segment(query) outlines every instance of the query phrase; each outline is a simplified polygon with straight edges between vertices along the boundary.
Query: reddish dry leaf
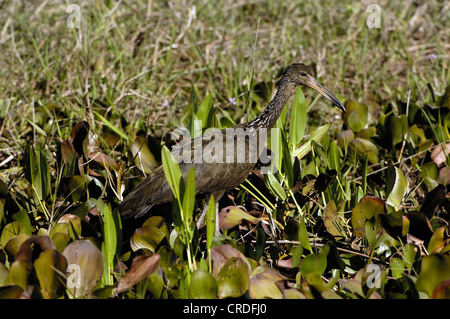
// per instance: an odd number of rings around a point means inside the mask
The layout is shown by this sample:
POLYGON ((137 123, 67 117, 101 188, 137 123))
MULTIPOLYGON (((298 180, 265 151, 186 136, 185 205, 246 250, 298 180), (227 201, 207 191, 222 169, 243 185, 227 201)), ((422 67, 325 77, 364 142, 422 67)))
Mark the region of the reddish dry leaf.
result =
POLYGON ((439 179, 440 183, 446 186, 450 184, 450 168, 448 167, 444 167, 439 170, 439 179))
POLYGON ((431 158, 434 163, 439 167, 443 165, 446 161, 447 159, 446 154, 449 154, 450 152, 450 143, 449 143, 445 145, 436 146, 438 147, 434 148, 431 154, 431 158), (446 149, 446 151, 444 151, 444 146, 446 149))
POLYGON ((99 152, 90 152, 88 158, 103 167, 108 166, 108 167, 113 169, 113 170, 117 171, 119 168, 118 164, 109 156, 103 153, 99 152))
POLYGON ((115 295, 128 290, 134 285, 141 280, 145 278, 154 272, 155 272, 158 266, 160 258, 159 253, 151 256, 138 256, 134 258, 130 270, 126 273, 124 277, 120 279, 117 287, 114 291, 115 295))

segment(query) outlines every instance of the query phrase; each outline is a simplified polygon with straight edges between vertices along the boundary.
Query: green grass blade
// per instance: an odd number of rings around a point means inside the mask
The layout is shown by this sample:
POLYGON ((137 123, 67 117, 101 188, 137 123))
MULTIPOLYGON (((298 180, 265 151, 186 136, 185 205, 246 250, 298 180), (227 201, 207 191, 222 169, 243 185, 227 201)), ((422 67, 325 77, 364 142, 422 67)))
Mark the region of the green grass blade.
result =
POLYGON ((301 141, 303 137, 305 131, 306 125, 307 114, 305 98, 301 87, 297 87, 293 102, 291 111, 291 115, 289 129, 289 145, 290 147, 298 145, 301 141))

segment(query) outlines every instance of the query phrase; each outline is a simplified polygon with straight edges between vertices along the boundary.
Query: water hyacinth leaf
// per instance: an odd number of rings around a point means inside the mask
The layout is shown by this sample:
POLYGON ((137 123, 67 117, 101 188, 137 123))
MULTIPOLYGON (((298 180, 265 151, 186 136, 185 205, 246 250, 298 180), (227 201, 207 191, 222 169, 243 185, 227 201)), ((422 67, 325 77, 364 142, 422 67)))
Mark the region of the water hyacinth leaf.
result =
POLYGON ((447 243, 447 242, 448 241, 444 240, 445 231, 445 227, 439 227, 434 233, 431 238, 427 247, 428 254, 439 253, 442 249, 447 243))
POLYGON ((218 296, 218 284, 216 278, 209 272, 205 270, 201 269, 197 269, 191 274, 190 283, 188 291, 189 298, 196 299, 216 299, 218 296))
POLYGON ((355 137, 355 135, 353 131, 349 129, 341 132, 339 132, 337 133, 336 140, 337 145, 342 149, 346 149, 349 145, 351 140, 352 141, 355 137))
POLYGON ((71 141, 73 146, 76 151, 80 156, 84 156, 87 160, 88 156, 88 151, 87 147, 89 142, 89 134, 90 126, 88 122, 84 121, 79 121, 73 128, 71 132, 71 141))
POLYGON ((408 184, 406 178, 403 173, 400 169, 391 165, 388 169, 387 176, 386 189, 387 187, 386 193, 388 196, 386 202, 397 210, 400 206, 406 193, 408 184))
POLYGON ((384 126, 386 136, 390 139, 391 145, 394 146, 402 142, 408 130, 408 120, 405 114, 398 116, 389 116, 385 117, 384 126))
POLYGON ((61 217, 55 225, 51 228, 49 232, 49 236, 51 237, 58 232, 63 233, 68 235, 74 240, 78 239, 81 235, 82 226, 81 225, 81 219, 76 215, 70 214, 66 214, 62 216, 61 217))
POLYGON ((2 246, 5 251, 6 251, 8 255, 14 257, 18 252, 22 244, 30 237, 27 233, 21 233, 8 240, 5 246, 2 246))
POLYGON ((439 171, 439 182, 443 185, 448 186, 446 185, 450 185, 450 168, 445 166, 446 167, 442 167, 439 171))
POLYGON ((446 163, 449 155, 450 153, 450 143, 448 143, 444 145, 439 145, 438 147, 434 148, 430 156, 432 161, 439 167, 440 167, 446 163))
POLYGON ((357 101, 353 100, 348 100, 345 105, 346 112, 342 114, 343 119, 345 124, 354 132, 358 132, 365 128, 367 124, 368 116, 368 109, 366 105, 362 104, 357 101))
POLYGON ((342 229, 340 225, 340 219, 337 214, 337 209, 335 203, 331 200, 332 201, 328 202, 327 206, 324 212, 323 218, 325 227, 330 234, 336 237, 338 236, 342 237, 342 229))
POLYGON ((237 257, 231 257, 223 266, 217 276, 218 290, 218 295, 220 299, 232 297, 236 298, 241 296, 248 290, 250 281, 249 274, 249 268, 248 263, 244 262, 241 258, 237 257))
POLYGON ((151 294, 152 298, 157 299, 161 298, 164 288, 164 281, 160 274, 157 272, 155 272, 151 274, 147 277, 148 286, 147 284, 147 291, 151 294))
POLYGON ((0 289, 0 300, 7 299, 19 299, 22 295, 24 291, 25 290, 18 285, 7 285, 5 286, 1 286, 0 289))
POLYGON ((366 220, 371 219, 378 216, 382 214, 386 214, 387 210, 386 206, 383 200, 377 197, 367 195, 363 197, 358 203, 352 210, 352 218, 351 218, 353 229, 355 236, 360 237, 366 237, 365 226, 366 220))
POLYGON ((379 162, 378 157, 378 149, 376 145, 372 142, 369 140, 357 137, 353 139, 349 142, 349 144, 350 148, 356 152, 356 154, 360 159, 365 160, 367 156, 369 163, 374 164, 379 162))
POLYGON ((54 249, 48 249, 41 253, 34 263, 34 266, 38 280, 39 280, 41 292, 45 299, 52 299, 60 297, 63 293, 65 289, 64 283, 62 279, 65 278, 61 275, 67 270, 67 262, 64 256, 54 249))
MULTIPOLYGON (((271 270, 265 270, 255 274, 250 277, 249 290, 249 294, 252 299, 268 299, 266 298, 275 299, 283 299, 283 291, 279 288, 284 286, 284 282, 287 278, 275 271, 271 270)), ((261 266, 257 268, 262 268, 261 266)))
POLYGON ((419 274, 416 283, 416 288, 420 291, 424 291, 430 298, 432 295, 434 290, 437 286, 441 282, 450 278, 450 255, 435 254, 423 257, 419 274))
POLYGON ((244 219, 254 224, 258 222, 260 219, 250 215, 239 208, 234 206, 229 206, 222 209, 219 214, 219 227, 223 229, 229 229, 233 227, 241 224, 244 219))
POLYGON ((378 215, 382 227, 391 237, 395 239, 405 236, 408 232, 406 228, 407 228, 406 224, 409 225, 402 211, 397 211, 387 214, 382 214, 378 215))
POLYGON ((228 244, 223 244, 225 245, 215 246, 211 248, 211 253, 210 258, 212 258, 213 264, 213 274, 216 278, 221 269, 230 258, 235 257, 240 258, 247 266, 249 270, 251 268, 245 256, 238 250, 234 248, 228 244))
POLYGON ((432 226, 429 221, 424 214, 418 211, 411 211, 403 216, 403 223, 407 219, 409 226, 407 232, 412 235, 422 240, 427 244, 428 244, 433 234, 432 226))
POLYGON ((134 252, 140 249, 147 249, 154 253, 156 249, 161 242, 165 237, 165 235, 163 231, 155 227, 151 226, 144 226, 137 229, 133 235, 130 242, 131 247, 134 252))
POLYGON ((103 274, 104 270, 104 259, 101 251, 93 244, 87 240, 79 240, 69 244, 64 250, 63 254, 67 261, 68 266, 67 271, 68 275, 66 283, 71 296, 75 298, 83 296, 88 296, 91 292, 92 288, 96 286, 103 274))
POLYGON ((24 225, 25 229, 27 234, 30 235, 32 234, 32 227, 29 215, 26 209, 23 209, 16 213, 12 216, 13 220, 20 222, 24 225))
POLYGON ((80 201, 85 194, 90 181, 87 177, 89 176, 74 175, 69 181, 69 189, 71 197, 73 202, 77 202, 80 201))
POLYGON ((293 152, 293 156, 298 158, 299 159, 303 158, 306 154, 308 154, 312 147, 311 145, 311 141, 316 141, 314 142, 319 143, 320 141, 326 134, 329 130, 331 126, 331 124, 326 124, 324 125, 319 127, 312 131, 310 137, 306 143, 305 143, 296 150, 293 152))
POLYGON ((24 224, 18 221, 14 221, 4 226, 0 237, 0 243, 1 247, 5 247, 6 243, 10 240, 15 236, 21 233, 26 233, 26 228, 24 224))
POLYGON ((15 260, 10 267, 8 277, 6 280, 6 285, 10 285, 14 284, 20 286, 25 292, 28 287, 28 276, 32 270, 33 266, 31 262, 27 260, 15 260))
POLYGON ((320 253, 310 254, 308 255, 302 260, 301 265, 301 273, 304 274, 314 273, 320 275, 325 271, 327 264, 327 259, 326 254, 322 253, 318 252, 320 253))
POLYGON ((110 156, 100 152, 92 152, 88 154, 88 160, 92 160, 93 161, 102 167, 112 169, 117 172, 119 170, 119 166, 110 156))
POLYGON ((33 235, 23 242, 18 251, 15 257, 15 260, 26 260, 33 263, 34 259, 32 258, 37 258, 40 252, 50 249, 56 249, 52 241, 49 236, 43 235, 33 235))
POLYGON ((433 291, 431 298, 434 299, 450 299, 450 279, 448 279, 441 282, 437 285, 433 291))
POLYGON ((390 264, 391 272, 393 277, 396 278, 401 278, 405 270, 404 264, 402 259, 395 257, 391 259, 390 264))
POLYGON ((145 136, 139 135, 141 136, 137 136, 132 145, 132 154, 136 165, 139 169, 149 175, 155 168, 159 166, 159 164, 150 150, 148 146, 147 140, 145 136))
POLYGON ((371 126, 371 127, 366 128, 360 131, 356 134, 357 137, 365 139, 369 139, 373 137, 377 134, 377 130, 376 127, 371 126))
POLYGON ((291 111, 290 123, 289 128, 289 146, 294 146, 298 145, 301 141, 303 137, 305 131, 306 125, 306 120, 307 108, 304 93, 299 85, 296 90, 291 111))
POLYGON ((131 267, 127 272, 124 277, 120 279, 117 287, 115 288, 114 293, 116 295, 119 293, 129 290, 133 286, 141 280, 147 277, 156 271, 161 257, 157 254, 150 256, 145 256, 141 255, 134 258, 131 267))

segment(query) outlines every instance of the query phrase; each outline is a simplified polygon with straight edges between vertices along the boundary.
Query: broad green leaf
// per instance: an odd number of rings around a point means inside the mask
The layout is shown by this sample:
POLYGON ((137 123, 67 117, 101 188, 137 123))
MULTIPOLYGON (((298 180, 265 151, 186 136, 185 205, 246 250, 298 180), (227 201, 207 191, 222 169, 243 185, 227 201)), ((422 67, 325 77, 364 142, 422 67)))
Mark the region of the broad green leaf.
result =
POLYGON ((365 128, 367 124, 368 114, 368 109, 366 105, 362 104, 357 101, 353 100, 348 100, 345 104, 346 111, 343 115, 343 119, 345 124, 354 132, 358 132, 365 128))
POLYGON ((405 114, 401 114, 400 116, 386 116, 384 123, 384 127, 386 136, 390 139, 391 145, 394 146, 402 142, 408 130, 408 120, 405 114))
POLYGON ((275 271, 271 269, 263 269, 263 271, 259 270, 264 267, 260 266, 253 271, 254 274, 250 277, 249 290, 249 294, 252 299, 283 299, 283 293, 279 288, 282 284, 287 278, 275 271))
POLYGON ((368 157, 368 161, 372 164, 378 163, 379 162, 378 155, 378 148, 374 143, 369 140, 357 137, 353 139, 349 142, 349 144, 350 148, 355 151, 357 156, 362 160, 365 160, 367 156, 368 157))
POLYGON ((391 271, 394 278, 401 278, 403 273, 405 272, 405 268, 402 259, 395 257, 391 259, 390 264, 391 271))
POLYGON ((299 85, 296 90, 291 111, 291 115, 289 129, 289 146, 294 146, 298 145, 301 141, 305 132, 307 115, 306 104, 305 98, 302 90, 299 85))
POLYGON ((9 272, 8 278, 6 280, 6 285, 9 285, 14 284, 19 286, 24 290, 26 291, 28 287, 28 276, 32 270, 33 267, 31 262, 27 260, 15 260, 10 267, 9 272))
POLYGON ((349 145, 351 140, 352 141, 355 137, 355 136, 354 132, 349 129, 338 133, 336 137, 337 138, 336 142, 338 146, 342 149, 346 149, 349 145))
POLYGON ((429 254, 435 253, 439 253, 446 244, 446 240, 444 240, 445 232, 446 228, 444 227, 440 227, 435 231, 430 240, 428 245, 427 250, 429 254))
POLYGON ((301 270, 302 274, 306 274, 313 273, 320 275, 325 271, 327 264, 327 259, 326 254, 322 253, 317 253, 308 255, 302 260, 301 265, 301 270))
POLYGON ((377 197, 373 196, 365 195, 352 210, 352 216, 351 220, 352 222, 353 230, 356 236, 361 237, 366 237, 365 226, 366 220, 372 219, 373 217, 377 218, 378 215, 387 213, 387 209, 385 204, 383 200, 377 197))
POLYGON ((422 261, 419 275, 416 284, 416 288, 421 291, 424 291, 430 298, 432 295, 434 290, 438 284, 445 280, 450 278, 450 255, 434 254, 432 255, 423 257, 422 261))
POLYGON ((164 232, 158 228, 151 226, 142 226, 136 230, 131 239, 130 245, 133 251, 136 251, 140 249, 147 249, 154 253, 156 249, 161 242, 165 236, 164 232))
POLYGON ((10 240, 17 235, 21 233, 25 233, 26 235, 26 228, 23 223, 22 223, 18 221, 13 221, 15 222, 10 223, 3 227, 0 239, 0 243, 1 247, 5 247, 5 246, 9 240, 10 240))
POLYGON ((19 233, 9 240, 7 241, 6 245, 2 246, 5 252, 7 252, 8 256, 13 257, 15 257, 19 250, 22 244, 30 237, 28 234, 24 233, 19 233))
POLYGON ((40 288, 43 295, 45 299, 54 299, 59 297, 63 294, 65 287, 62 279, 67 267, 67 262, 64 256, 54 249, 48 249, 41 253, 34 263, 36 274, 40 284, 40 288))
POLYGON ((241 258, 237 257, 231 257, 223 266, 220 271, 217 277, 218 289, 218 294, 219 298, 239 297, 243 295, 248 289, 250 280, 249 275, 249 269, 248 264, 244 262, 241 258))
POLYGON ((218 296, 218 284, 216 279, 210 272, 200 269, 198 269, 191 274, 190 283, 188 290, 189 298, 196 299, 216 299, 218 296))
POLYGON ((160 165, 159 164, 150 150, 147 143, 147 139, 143 136, 137 136, 132 145, 132 153, 134 160, 134 162, 139 169, 144 172, 148 174, 152 172, 156 168, 160 165))
POLYGON ((324 211, 324 215, 323 218, 324 224, 328 232, 332 235, 336 237, 343 237, 341 225, 341 221, 337 214, 337 209, 335 204, 334 201, 329 201, 326 208, 324 211))
POLYGON ((388 195, 386 202, 390 205, 394 207, 394 209, 398 210, 401 204, 406 193, 408 184, 406 179, 402 171, 398 168, 391 165, 388 169, 387 176, 386 194, 388 195))
POLYGON ((324 125, 319 127, 312 131, 308 141, 296 150, 294 151, 292 156, 296 157, 299 159, 303 158, 306 154, 308 154, 312 147, 311 145, 311 141, 316 141, 314 142, 319 143, 320 141, 325 135, 328 131, 331 126, 331 124, 326 124, 324 125))

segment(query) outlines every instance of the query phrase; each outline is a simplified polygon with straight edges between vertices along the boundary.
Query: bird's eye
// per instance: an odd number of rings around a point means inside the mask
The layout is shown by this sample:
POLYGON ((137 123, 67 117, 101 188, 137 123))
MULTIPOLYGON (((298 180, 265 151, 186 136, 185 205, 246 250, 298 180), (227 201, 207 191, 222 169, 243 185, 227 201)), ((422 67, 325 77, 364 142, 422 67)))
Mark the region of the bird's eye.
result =
POLYGON ((304 72, 301 72, 300 75, 302 76, 306 76, 308 75, 304 72))

